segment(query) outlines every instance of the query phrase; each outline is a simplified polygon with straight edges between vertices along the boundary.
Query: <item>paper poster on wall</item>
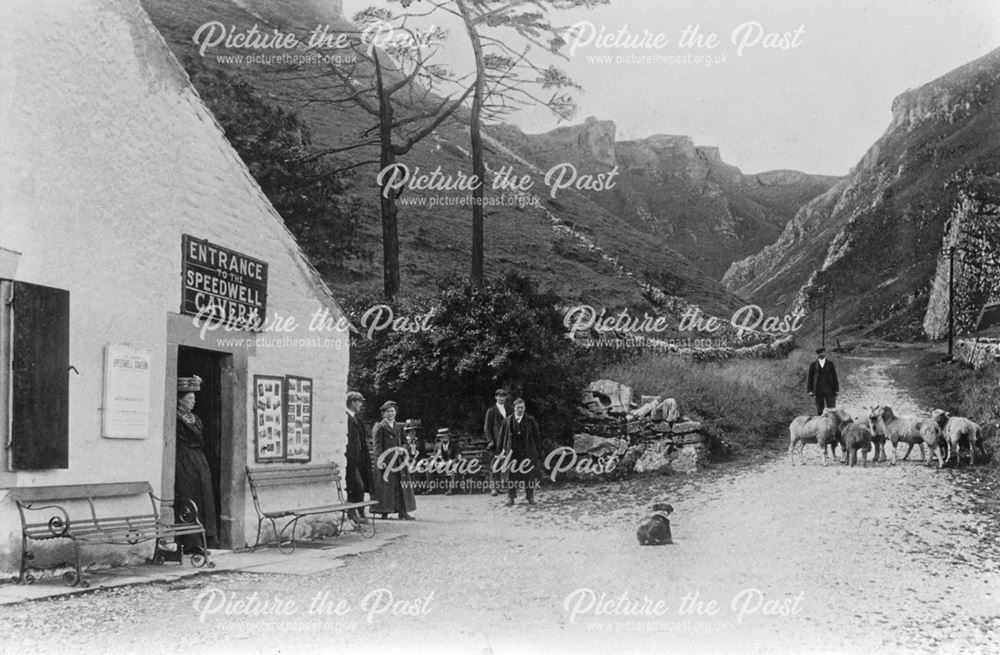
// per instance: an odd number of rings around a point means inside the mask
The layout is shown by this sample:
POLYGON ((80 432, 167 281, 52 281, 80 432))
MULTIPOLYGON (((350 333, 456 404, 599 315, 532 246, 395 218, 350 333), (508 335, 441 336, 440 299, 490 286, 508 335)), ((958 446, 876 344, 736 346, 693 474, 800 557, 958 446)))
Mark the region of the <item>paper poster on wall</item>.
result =
POLYGON ((286 459, 290 461, 302 461, 307 462, 311 460, 312 416, 312 379, 295 376, 286 376, 286 459))
POLYGON ((104 374, 104 396, 102 410, 102 435, 107 438, 126 439, 144 439, 149 435, 151 402, 150 395, 152 350, 116 344, 108 344, 105 349, 104 374))
POLYGON ((260 462, 282 460, 285 456, 285 437, 283 417, 284 413, 284 377, 260 376, 254 376, 253 386, 255 453, 255 461, 260 462))

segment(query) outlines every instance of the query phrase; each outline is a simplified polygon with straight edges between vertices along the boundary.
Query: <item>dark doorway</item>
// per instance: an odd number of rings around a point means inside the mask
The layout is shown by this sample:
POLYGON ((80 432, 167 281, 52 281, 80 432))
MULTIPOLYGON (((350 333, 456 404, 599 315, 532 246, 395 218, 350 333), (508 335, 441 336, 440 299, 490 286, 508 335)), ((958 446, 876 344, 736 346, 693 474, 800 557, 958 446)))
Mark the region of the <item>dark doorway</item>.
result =
MULTIPOLYGON (((216 512, 213 517, 203 517, 203 521, 214 521, 216 528, 216 533, 225 542, 227 534, 222 533, 220 516, 227 511, 222 504, 221 484, 223 467, 229 464, 230 439, 225 418, 224 398, 229 396, 224 393, 224 371, 228 363, 229 354, 179 345, 177 357, 177 377, 200 376, 202 379, 201 390, 196 396, 196 405, 193 411, 201 420, 204 426, 205 446, 205 453, 211 473, 216 512)), ((221 547, 229 547, 229 543, 220 543, 221 547)))

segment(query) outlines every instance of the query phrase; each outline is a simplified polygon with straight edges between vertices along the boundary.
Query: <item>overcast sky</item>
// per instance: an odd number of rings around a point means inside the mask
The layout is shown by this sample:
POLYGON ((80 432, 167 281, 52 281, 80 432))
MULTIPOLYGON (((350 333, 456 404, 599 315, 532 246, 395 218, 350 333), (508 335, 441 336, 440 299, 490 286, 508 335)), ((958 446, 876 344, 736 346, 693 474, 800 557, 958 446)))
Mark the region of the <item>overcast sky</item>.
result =
MULTIPOLYGON (((554 23, 565 25, 588 23, 579 28, 579 41, 569 61, 552 59, 585 89, 577 95, 579 123, 588 115, 616 122, 619 140, 642 138, 654 134, 687 134, 698 144, 719 146, 723 159, 749 173, 785 167, 815 173, 844 175, 889 125, 892 98, 908 88, 917 87, 1000 46, 1000 2, 996 0, 611 0, 610 5, 592 10, 550 13, 554 23), (629 36, 667 42, 662 47, 624 48, 596 46, 601 33, 615 35, 624 29, 629 36), (696 25, 704 36, 717 35, 718 45, 712 49, 684 48, 678 43, 683 29, 696 25), (682 55, 719 57, 719 63, 667 63, 682 55), (762 47, 771 32, 785 37, 787 49, 762 47), (616 60, 625 57, 659 57, 654 63, 633 64, 616 60), (737 42, 748 41, 739 55, 737 42)), ((470 50, 463 29, 439 11, 433 24, 450 29, 450 38, 440 60, 458 70, 468 69, 470 50)), ((526 132, 543 132, 558 125, 548 112, 535 109, 510 118, 526 132)), ((346 15, 372 4, 371 0, 344 0, 346 15)))

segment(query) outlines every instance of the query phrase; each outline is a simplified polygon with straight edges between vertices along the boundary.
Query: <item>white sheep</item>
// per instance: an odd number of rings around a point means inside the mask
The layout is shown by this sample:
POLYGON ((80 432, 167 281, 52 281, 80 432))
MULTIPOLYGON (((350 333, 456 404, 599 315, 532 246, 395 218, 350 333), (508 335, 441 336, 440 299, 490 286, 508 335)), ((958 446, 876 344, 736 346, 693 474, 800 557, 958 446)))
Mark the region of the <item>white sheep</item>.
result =
POLYGON ((794 465, 794 451, 797 444, 800 460, 804 464, 802 452, 805 443, 817 443, 823 454, 823 466, 827 464, 827 445, 831 446, 834 456, 836 451, 836 446, 840 441, 840 425, 853 419, 842 409, 827 409, 820 416, 799 416, 794 419, 789 426, 790 442, 788 454, 790 464, 794 465))
POLYGON ((941 431, 934 419, 908 416, 896 416, 891 408, 887 406, 876 406, 869 415, 869 424, 872 432, 880 437, 884 436, 893 445, 892 465, 897 463, 897 444, 901 441, 908 443, 908 449, 903 459, 907 459, 914 445, 919 445, 921 452, 921 456, 927 466, 931 460, 924 455, 924 444, 928 447, 933 455, 938 458, 939 468, 943 466, 941 447, 943 439, 941 431))
POLYGON ((985 454, 980 436, 981 432, 980 426, 974 422, 964 417, 951 416, 943 410, 937 409, 932 412, 932 417, 941 429, 947 448, 947 454, 946 461, 950 461, 953 451, 956 458, 956 468, 960 462, 960 452, 959 443, 962 438, 967 438, 970 450, 970 465, 975 465, 975 455, 977 447, 985 454))

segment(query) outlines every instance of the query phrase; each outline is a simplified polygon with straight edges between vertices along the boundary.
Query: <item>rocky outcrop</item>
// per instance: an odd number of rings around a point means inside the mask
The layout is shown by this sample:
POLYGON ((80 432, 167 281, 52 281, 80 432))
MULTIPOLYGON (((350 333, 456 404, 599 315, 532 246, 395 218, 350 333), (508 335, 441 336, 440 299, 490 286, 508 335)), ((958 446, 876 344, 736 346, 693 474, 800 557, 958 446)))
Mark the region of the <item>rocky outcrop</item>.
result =
MULTIPOLYGON (((702 146, 696 146, 690 136, 658 134, 639 140, 619 142, 616 146, 618 160, 623 168, 630 171, 641 172, 647 176, 654 177, 665 175, 682 176, 686 183, 701 185, 707 183, 712 171, 711 163, 722 164, 718 148, 702 146)), ((718 195, 722 192, 717 185, 705 191, 711 194, 718 195)))
POLYGON ((560 127, 540 135, 533 135, 533 139, 545 142, 549 155, 577 165, 582 163, 598 164, 612 169, 617 164, 615 150, 616 124, 609 120, 599 120, 594 117, 588 117, 582 125, 576 125, 560 127))
POLYGON ((942 245, 942 254, 938 262, 923 323, 924 332, 929 339, 939 339, 946 336, 949 328, 949 282, 952 266, 948 252, 954 250, 954 276, 952 293, 954 298, 954 328, 956 334, 968 334, 976 329, 984 305, 1000 301, 1000 178, 965 179, 967 175, 959 175, 955 182, 963 185, 958 201, 948 221, 942 245))

